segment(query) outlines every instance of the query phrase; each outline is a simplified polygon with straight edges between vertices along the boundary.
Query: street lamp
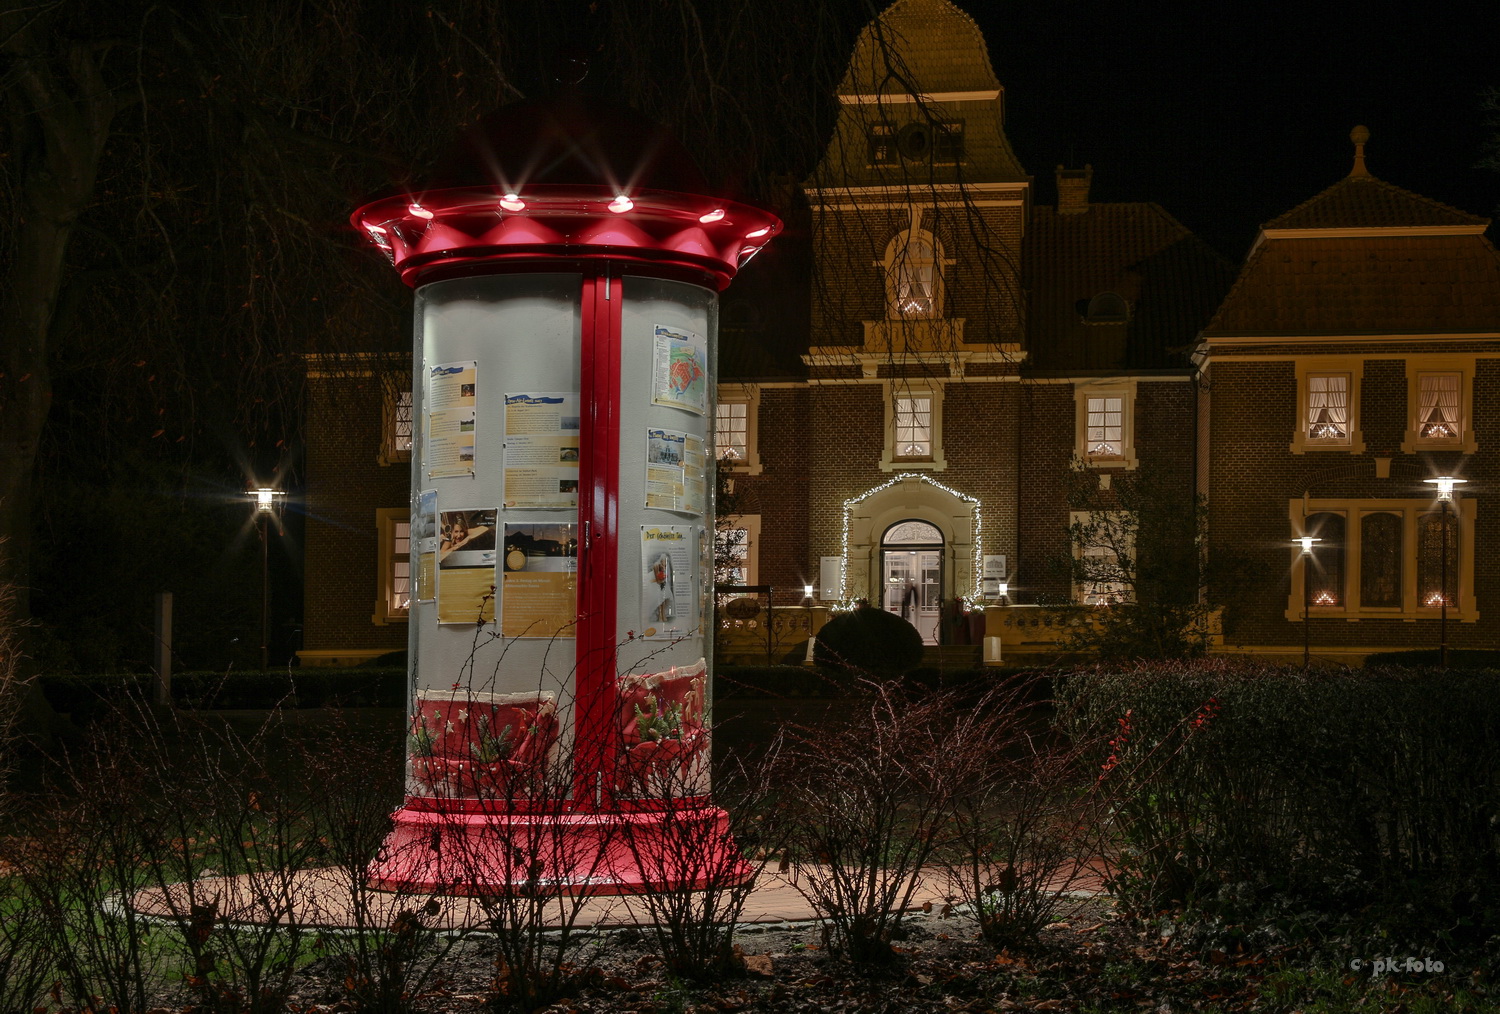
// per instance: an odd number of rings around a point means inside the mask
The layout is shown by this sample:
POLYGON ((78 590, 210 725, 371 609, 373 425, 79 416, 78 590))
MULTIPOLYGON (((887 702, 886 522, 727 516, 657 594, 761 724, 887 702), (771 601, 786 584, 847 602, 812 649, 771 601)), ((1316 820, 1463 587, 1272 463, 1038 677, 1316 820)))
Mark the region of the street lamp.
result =
POLYGON ((1008 579, 1001 578, 998 582, 998 592, 997 597, 999 598, 1002 605, 1009 605, 1008 600, 1008 579))
POLYGON ((1441 564, 1440 571, 1440 643, 1439 647, 1440 667, 1447 668, 1447 644, 1446 635, 1448 596, 1448 550, 1450 542, 1449 518, 1451 505, 1453 501, 1455 485, 1466 483, 1466 479, 1450 476, 1440 476, 1423 480, 1427 484, 1435 486, 1442 516, 1442 543, 1440 551, 1441 564))
POLYGON ((1312 545, 1322 539, 1304 534, 1294 537, 1301 548, 1303 587, 1304 658, 1304 671, 1310 669, 1310 621, 1311 589, 1312 545))
POLYGON ((259 487, 247 491, 246 495, 255 507, 255 517, 261 544, 261 636, 260 640, 261 672, 268 670, 268 526, 274 515, 278 497, 285 496, 284 492, 271 487, 259 487))
POLYGON ((804 599, 806 603, 809 637, 806 658, 806 663, 812 663, 814 659, 815 642, 813 608, 813 599, 815 588, 814 584, 808 583, 804 585, 804 599))

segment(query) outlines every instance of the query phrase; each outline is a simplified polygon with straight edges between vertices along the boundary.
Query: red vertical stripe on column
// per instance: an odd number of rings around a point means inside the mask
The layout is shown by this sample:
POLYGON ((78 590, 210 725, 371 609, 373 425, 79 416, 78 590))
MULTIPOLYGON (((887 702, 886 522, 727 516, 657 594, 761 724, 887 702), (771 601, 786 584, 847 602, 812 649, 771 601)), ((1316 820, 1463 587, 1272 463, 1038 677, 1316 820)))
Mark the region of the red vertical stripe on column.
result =
POLYGON ((618 517, 621 290, 619 278, 611 278, 606 267, 582 281, 581 413, 583 418, 581 435, 578 624, 576 631, 574 809, 593 809, 601 794, 608 794, 615 749, 615 646, 619 535, 618 517))

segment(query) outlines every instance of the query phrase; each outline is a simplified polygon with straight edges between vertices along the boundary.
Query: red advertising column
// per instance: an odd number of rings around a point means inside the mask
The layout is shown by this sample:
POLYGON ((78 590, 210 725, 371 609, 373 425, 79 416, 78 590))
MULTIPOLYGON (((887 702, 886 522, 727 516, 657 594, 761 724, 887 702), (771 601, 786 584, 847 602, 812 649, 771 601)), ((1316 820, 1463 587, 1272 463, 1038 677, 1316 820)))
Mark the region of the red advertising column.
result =
MULTIPOLYGON (((675 876, 649 854, 662 826, 699 826, 720 854, 717 869, 743 869, 727 844, 727 819, 710 800, 706 719, 712 647, 708 602, 711 574, 716 294, 781 227, 767 211, 707 197, 606 184, 454 187, 373 201, 351 219, 417 292, 414 360, 408 793, 369 878, 380 888, 475 894, 549 886, 593 893, 633 892, 675 876)), ((675 886, 689 886, 703 875, 687 872, 675 886)))

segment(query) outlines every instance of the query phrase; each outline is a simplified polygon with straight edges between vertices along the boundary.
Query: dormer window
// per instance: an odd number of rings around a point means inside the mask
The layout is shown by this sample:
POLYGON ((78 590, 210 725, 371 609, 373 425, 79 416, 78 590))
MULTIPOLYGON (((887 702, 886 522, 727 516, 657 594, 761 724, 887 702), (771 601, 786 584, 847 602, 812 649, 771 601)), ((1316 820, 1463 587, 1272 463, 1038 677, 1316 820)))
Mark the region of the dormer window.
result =
POLYGON ((898 162, 895 144, 895 127, 890 121, 879 121, 869 125, 867 132, 867 161, 870 166, 884 166, 893 165, 898 162))
POLYGON ((1124 323, 1129 320, 1129 307, 1127 301, 1115 292, 1104 292, 1095 296, 1086 303, 1085 318, 1087 323, 1094 324, 1124 323))

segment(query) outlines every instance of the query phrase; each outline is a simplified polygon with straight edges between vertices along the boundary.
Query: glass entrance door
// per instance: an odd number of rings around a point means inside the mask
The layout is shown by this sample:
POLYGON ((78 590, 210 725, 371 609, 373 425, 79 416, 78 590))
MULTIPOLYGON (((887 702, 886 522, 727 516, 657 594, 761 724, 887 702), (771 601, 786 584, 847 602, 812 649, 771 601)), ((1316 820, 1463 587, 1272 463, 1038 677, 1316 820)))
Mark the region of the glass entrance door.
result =
POLYGON ((908 620, 922 636, 924 643, 937 644, 939 640, 940 617, 943 589, 943 553, 942 534, 935 526, 919 521, 906 521, 893 526, 886 532, 882 542, 882 607, 908 620))

